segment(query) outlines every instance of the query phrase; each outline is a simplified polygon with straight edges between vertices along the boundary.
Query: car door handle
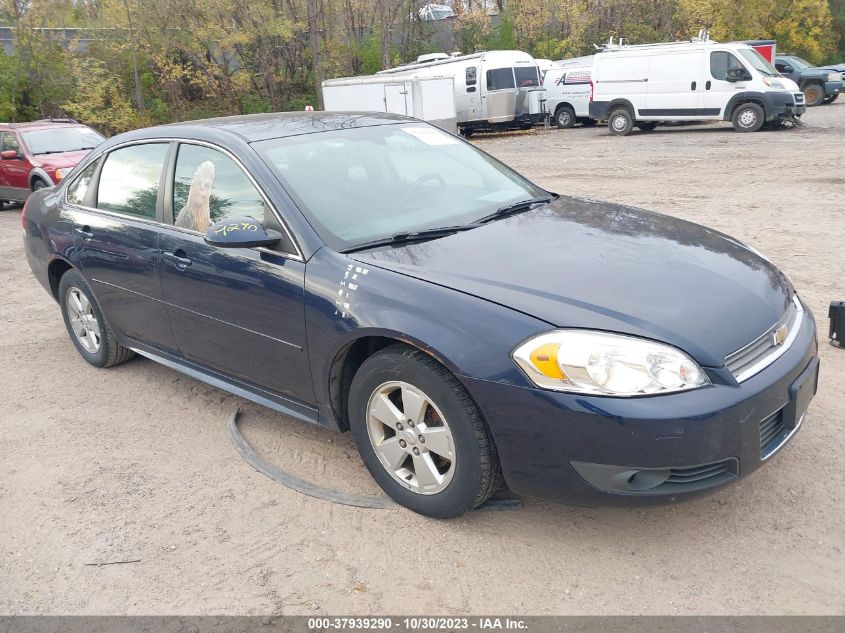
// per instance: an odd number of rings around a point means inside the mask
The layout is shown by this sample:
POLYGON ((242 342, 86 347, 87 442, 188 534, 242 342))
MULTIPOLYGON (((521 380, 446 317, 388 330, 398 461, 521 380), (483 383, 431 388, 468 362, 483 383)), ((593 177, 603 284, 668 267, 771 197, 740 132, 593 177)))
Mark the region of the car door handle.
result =
POLYGON ((187 269, 192 264, 192 260, 184 256, 186 254, 180 249, 173 253, 163 253, 163 258, 177 269, 183 271, 187 269))
POLYGON ((80 228, 75 228, 74 231, 77 235, 81 236, 84 241, 88 242, 94 239, 94 234, 90 231, 90 227, 86 226, 80 228))
POLYGON ((692 81, 694 82, 691 82, 691 90, 694 91, 695 91, 697 86, 697 82, 696 81, 692 81))
POLYGON ((705 85, 706 90, 710 90, 711 88, 711 81, 708 80, 705 85))

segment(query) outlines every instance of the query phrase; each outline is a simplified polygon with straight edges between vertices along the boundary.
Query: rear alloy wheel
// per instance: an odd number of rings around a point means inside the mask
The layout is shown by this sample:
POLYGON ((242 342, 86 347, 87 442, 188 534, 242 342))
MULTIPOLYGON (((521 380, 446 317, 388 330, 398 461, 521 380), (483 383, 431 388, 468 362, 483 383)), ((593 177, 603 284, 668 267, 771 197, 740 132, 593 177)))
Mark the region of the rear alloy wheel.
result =
POLYGON ((803 94, 804 93, 806 105, 808 107, 812 107, 820 105, 824 100, 824 90, 821 84, 815 83, 805 85, 802 89, 803 94))
POLYGON ((634 122, 630 113, 625 109, 617 109, 610 113, 608 120, 608 129, 611 134, 619 136, 628 136, 632 131, 634 126, 634 122))
POLYGON ((642 122, 637 122, 636 127, 643 132, 649 132, 654 130, 657 126, 659 122, 653 121, 644 121, 642 122))
POLYGON ((555 123, 558 128, 565 129, 573 127, 576 121, 574 110, 568 106, 561 106, 555 114, 555 123))
POLYGON ((109 325, 105 320, 90 288, 83 278, 75 270, 69 270, 61 277, 59 285, 59 297, 62 313, 68 334, 81 356, 92 365, 99 367, 109 367, 123 362, 133 357, 135 353, 119 344, 109 325))
POLYGON ((434 359, 413 348, 397 343, 366 359, 356 373, 350 387, 348 408, 351 430, 363 462, 382 489, 398 503, 418 513, 435 518, 451 518, 471 510, 485 501, 499 486, 499 464, 492 438, 475 404, 458 380, 434 359))
POLYGON ((748 103, 738 106, 734 111, 732 117, 732 124, 734 129, 738 132, 755 132, 759 130, 765 122, 765 115, 763 109, 755 103, 748 103))

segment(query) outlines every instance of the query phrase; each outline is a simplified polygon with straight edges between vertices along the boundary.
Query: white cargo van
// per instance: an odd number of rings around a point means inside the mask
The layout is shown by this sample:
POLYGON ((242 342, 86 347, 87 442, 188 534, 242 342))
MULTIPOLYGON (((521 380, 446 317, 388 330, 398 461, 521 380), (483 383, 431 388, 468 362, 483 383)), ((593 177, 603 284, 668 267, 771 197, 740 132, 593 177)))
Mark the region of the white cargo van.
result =
POLYGON ((710 40, 647 45, 610 45, 594 56, 592 71, 593 95, 589 115, 596 119, 607 120, 609 132, 616 135, 627 135, 636 127, 644 131, 651 130, 663 121, 727 120, 740 132, 758 131, 766 122, 778 122, 803 114, 805 107, 803 94, 793 90, 764 58, 750 46, 742 43, 720 43, 710 40))
POLYGON ((410 64, 381 71, 376 76, 395 77, 410 75, 418 77, 435 76, 451 76, 454 80, 454 92, 458 126, 463 133, 468 135, 477 129, 498 129, 529 128, 544 117, 544 94, 536 61, 530 54, 519 51, 490 51, 421 63, 410 64))
POLYGON ((322 88, 325 111, 334 111, 384 112, 411 116, 431 123, 453 133, 458 133, 454 96, 454 83, 452 77, 431 76, 427 77, 405 76, 397 77, 375 75, 332 79, 322 82, 322 88))
POLYGON ((542 84, 546 92, 546 108, 553 122, 560 128, 570 128, 577 122, 587 125, 593 124, 594 120, 590 118, 589 106, 592 89, 591 82, 591 66, 566 66, 562 67, 553 67, 547 70, 542 84))

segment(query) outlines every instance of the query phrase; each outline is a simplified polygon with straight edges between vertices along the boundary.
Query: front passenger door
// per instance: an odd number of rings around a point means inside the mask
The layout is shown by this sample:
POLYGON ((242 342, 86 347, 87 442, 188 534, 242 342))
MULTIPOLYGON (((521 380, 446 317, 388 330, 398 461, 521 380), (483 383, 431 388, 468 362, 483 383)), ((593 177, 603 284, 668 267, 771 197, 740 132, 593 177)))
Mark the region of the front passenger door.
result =
POLYGON ((221 248, 205 244, 204 235, 209 224, 227 217, 248 215, 276 230, 283 229, 267 201, 237 162, 221 151, 206 146, 182 143, 179 147, 170 182, 169 202, 175 222, 160 234, 160 247, 163 263, 161 278, 164 298, 178 347, 187 359, 215 371, 262 388, 306 402, 314 402, 314 392, 307 360, 303 302, 305 265, 291 244, 283 245, 277 250, 258 248, 221 248))

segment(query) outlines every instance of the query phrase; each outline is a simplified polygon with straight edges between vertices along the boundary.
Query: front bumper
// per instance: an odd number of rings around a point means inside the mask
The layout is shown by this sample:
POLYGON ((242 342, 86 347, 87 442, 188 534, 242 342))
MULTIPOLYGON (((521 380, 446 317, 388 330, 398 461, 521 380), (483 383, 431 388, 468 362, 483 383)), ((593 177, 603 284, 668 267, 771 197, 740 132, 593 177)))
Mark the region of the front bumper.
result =
POLYGON ((776 427, 778 412, 789 412, 791 401, 790 389, 817 358, 816 326, 809 311, 791 348, 769 367, 738 385, 725 368, 708 370, 713 384, 697 390, 661 396, 634 398, 612 398, 568 394, 466 378, 462 381, 478 403, 494 437, 506 482, 515 493, 540 496, 582 505, 637 504, 656 499, 673 499, 711 490, 753 472, 795 433, 791 429, 776 427), (696 485, 675 485, 651 486, 656 476, 671 484, 695 479, 696 485), (622 482, 635 471, 644 473, 633 489, 622 482), (619 485, 607 485, 608 477, 619 485), (603 470, 606 478, 595 474, 603 470))
POLYGON ((824 92, 825 98, 840 94, 843 90, 843 83, 840 79, 836 81, 825 81, 824 92))

